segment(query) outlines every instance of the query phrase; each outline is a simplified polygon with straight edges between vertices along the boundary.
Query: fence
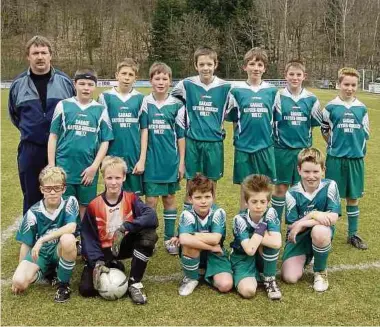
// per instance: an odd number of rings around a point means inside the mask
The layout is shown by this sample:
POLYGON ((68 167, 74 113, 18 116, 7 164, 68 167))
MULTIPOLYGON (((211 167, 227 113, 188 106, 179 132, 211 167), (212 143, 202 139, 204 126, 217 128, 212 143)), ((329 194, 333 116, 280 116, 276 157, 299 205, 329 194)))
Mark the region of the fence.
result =
MULTIPOLYGON (((97 87, 113 87, 118 85, 118 82, 115 80, 111 80, 99 79, 97 83, 97 87)), ((286 85, 286 80, 275 79, 266 80, 266 81, 276 86, 277 87, 285 87, 286 85)), ((134 87, 138 88, 151 87, 149 80, 139 80, 134 83, 134 87)), ((6 89, 10 88, 12 81, 7 80, 9 81, 1 81, 1 88, 5 88, 6 89)), ((245 81, 243 80, 229 80, 229 82, 236 83, 241 83, 245 81)), ((179 81, 179 79, 176 79, 172 81, 172 86, 175 86, 179 81)))
MULTIPOLYGON (((337 89, 335 82, 328 80, 313 80, 308 82, 308 86, 316 88, 325 89, 337 89)), ((97 83, 97 87, 102 87, 102 88, 118 86, 118 82, 115 80, 111 80, 99 79, 97 83)), ((277 87, 281 88, 286 87, 287 83, 285 79, 263 79, 267 82, 277 87)), ((139 88, 147 88, 151 87, 149 80, 139 80, 135 82, 134 87, 139 88)), ((364 90, 374 93, 380 93, 380 83, 369 83, 369 88, 364 90)), ((0 83, 1 89, 9 89, 11 85, 12 81, 8 80, 6 81, 1 81, 0 83)), ((230 82, 237 84, 246 82, 244 80, 227 80, 230 82)), ((174 86, 179 82, 179 78, 172 81, 172 86, 174 86)))

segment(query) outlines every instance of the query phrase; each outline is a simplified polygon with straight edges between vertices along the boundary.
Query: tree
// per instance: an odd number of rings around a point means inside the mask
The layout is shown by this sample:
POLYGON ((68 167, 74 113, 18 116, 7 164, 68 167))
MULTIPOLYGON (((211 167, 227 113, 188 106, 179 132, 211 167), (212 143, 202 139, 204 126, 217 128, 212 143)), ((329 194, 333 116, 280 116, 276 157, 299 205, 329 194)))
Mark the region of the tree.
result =
POLYGON ((193 12, 182 15, 182 18, 171 25, 168 34, 171 41, 169 45, 169 49, 171 53, 177 53, 177 58, 180 62, 178 64, 176 73, 180 76, 187 76, 193 73, 194 71, 193 55, 196 49, 200 46, 206 45, 218 50, 218 43, 217 41, 218 31, 208 23, 208 19, 198 12, 193 12))
POLYGON ((149 53, 149 61, 152 62, 158 60, 167 61, 177 57, 177 54, 169 50, 171 41, 168 37, 171 25, 175 24, 181 17, 183 13, 183 2, 179 0, 158 0, 154 11, 152 19, 151 37, 151 45, 149 53))

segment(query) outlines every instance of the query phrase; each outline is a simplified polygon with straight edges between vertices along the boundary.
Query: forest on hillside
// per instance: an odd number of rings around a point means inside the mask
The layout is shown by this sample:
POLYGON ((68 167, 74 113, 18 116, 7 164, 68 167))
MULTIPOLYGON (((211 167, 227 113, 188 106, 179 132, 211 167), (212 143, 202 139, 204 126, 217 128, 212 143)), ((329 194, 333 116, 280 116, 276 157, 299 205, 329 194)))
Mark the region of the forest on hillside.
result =
POLYGON ((148 65, 157 60, 164 61, 172 67, 174 77, 179 78, 194 74, 193 63, 193 52, 199 45, 207 45, 217 49, 220 63, 217 75, 226 78, 245 78, 241 67, 244 53, 255 45, 267 49, 270 63, 265 78, 281 78, 286 60, 297 58, 305 61, 310 79, 330 78, 334 80, 338 68, 347 65, 374 71, 375 76, 380 76, 380 0, 166 0, 2 0, 1 25, 2 32, 1 57, 2 80, 11 79, 27 67, 24 43, 32 36, 38 34, 46 36, 53 42, 53 64, 72 76, 79 66, 93 66, 102 78, 113 78, 116 62, 127 56, 135 58, 140 64, 140 78, 147 78, 148 65))

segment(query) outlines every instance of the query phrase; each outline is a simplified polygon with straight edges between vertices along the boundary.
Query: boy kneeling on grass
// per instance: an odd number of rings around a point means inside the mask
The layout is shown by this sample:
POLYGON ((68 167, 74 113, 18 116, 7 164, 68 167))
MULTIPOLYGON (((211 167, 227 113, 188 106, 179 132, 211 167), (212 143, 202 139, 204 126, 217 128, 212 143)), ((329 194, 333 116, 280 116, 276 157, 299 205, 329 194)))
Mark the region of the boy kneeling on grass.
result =
POLYGON ((135 193, 123 191, 123 184, 126 179, 127 166, 124 160, 118 157, 106 156, 101 165, 101 171, 105 185, 105 191, 90 202, 82 222, 81 235, 83 250, 83 255, 86 261, 82 274, 79 289, 80 294, 85 297, 90 297, 98 295, 101 274, 109 272, 109 268, 115 268, 125 271, 124 265, 120 260, 132 257, 128 283, 128 293, 134 303, 139 304, 144 304, 148 301, 141 282, 145 272, 148 262, 153 253, 154 248, 158 238, 156 231, 158 224, 157 216, 154 210, 142 202, 135 193))
POLYGON ((269 177, 262 175, 250 175, 244 179, 242 186, 242 193, 248 208, 234 217, 233 224, 234 241, 231 244, 232 251, 231 256, 231 262, 234 275, 234 283, 239 294, 244 298, 250 298, 255 295, 257 286, 257 281, 263 281, 269 299, 273 300, 277 300, 281 299, 282 294, 276 282, 276 267, 281 245, 281 240, 280 221, 274 208, 268 208, 270 201, 272 189, 269 177))
POLYGON ((66 175, 63 169, 59 167, 46 167, 41 172, 39 176, 40 189, 43 195, 43 199, 31 207, 24 216, 16 237, 17 241, 21 242, 20 257, 19 264, 14 274, 12 281, 12 293, 19 294, 27 289, 29 285, 43 279, 48 272, 53 268, 57 268, 58 288, 55 297, 55 302, 64 302, 68 300, 71 292, 69 284, 75 264, 76 254, 76 240, 73 234, 75 232, 77 217, 79 213, 79 207, 77 201, 72 195, 65 200, 61 197, 66 189, 66 175))
POLYGON ((213 204, 215 195, 215 186, 213 181, 198 173, 193 179, 188 181, 188 191, 192 207, 182 212, 179 225, 179 237, 181 248, 180 261, 185 275, 179 288, 179 294, 183 296, 190 295, 199 283, 200 269, 205 269, 205 273, 204 277, 207 282, 223 293, 231 290, 233 285, 231 264, 226 251, 223 247, 223 242, 226 235, 226 214, 224 210, 213 204))
POLYGON ((309 264, 314 256, 313 272, 314 270, 314 290, 318 292, 322 292, 327 290, 329 285, 327 278, 327 261, 335 229, 335 225, 338 219, 341 209, 338 187, 335 181, 327 179, 321 179, 325 169, 325 162, 323 154, 317 148, 303 149, 298 156, 298 171, 301 178, 301 181, 292 187, 286 194, 286 223, 288 226, 287 239, 283 254, 282 275, 282 279, 288 283, 295 283, 302 277, 305 265, 309 264))

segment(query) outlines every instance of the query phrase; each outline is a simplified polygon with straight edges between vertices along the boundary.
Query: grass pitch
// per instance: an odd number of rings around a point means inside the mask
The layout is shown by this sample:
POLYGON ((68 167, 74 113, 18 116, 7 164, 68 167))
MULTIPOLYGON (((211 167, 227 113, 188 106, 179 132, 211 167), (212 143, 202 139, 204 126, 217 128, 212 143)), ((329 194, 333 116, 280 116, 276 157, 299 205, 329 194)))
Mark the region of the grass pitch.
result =
MULTIPOLYGON (((357 251, 346 244, 347 218, 345 214, 345 202, 342 203, 343 215, 337 226, 337 231, 329 261, 329 266, 334 268, 329 275, 330 289, 322 294, 316 294, 311 287, 313 276, 308 272, 297 285, 290 286, 280 282, 283 298, 279 303, 268 300, 264 290, 260 288, 254 300, 244 300, 234 291, 228 294, 220 294, 206 285, 201 285, 191 296, 184 298, 178 295, 177 290, 181 272, 178 258, 165 254, 161 238, 158 243, 159 247, 149 263, 144 281, 149 303, 144 306, 134 306, 128 297, 110 303, 100 298, 84 299, 78 294, 78 285, 83 264, 78 259, 71 285, 73 291, 71 300, 64 304, 56 304, 53 300, 55 290, 49 286, 31 286, 24 296, 13 296, 10 290, 10 280, 18 262, 19 246, 12 236, 2 244, 1 259, 1 325, 38 325, 75 326, 94 325, 105 326, 138 325, 380 325, 380 288, 379 284, 380 266, 380 248, 378 238, 380 226, 376 204, 380 194, 380 179, 378 173, 380 158, 380 96, 366 93, 359 93, 358 98, 368 106, 371 129, 371 133, 366 160, 365 196, 360 203, 361 211, 359 229, 360 233, 369 244, 369 251, 357 251)), ((16 156, 19 134, 10 122, 7 111, 8 90, 2 90, 1 127, 1 166, 2 178, 1 207, 2 211, 1 222, 2 235, 22 213, 22 198, 18 177, 16 156)), ((230 123, 226 123, 227 136, 225 142, 225 175, 218 184, 217 203, 226 210, 228 217, 227 246, 231 240, 232 234, 232 219, 239 206, 239 187, 232 184, 233 151, 232 138, 232 127, 230 123)), ((336 96, 336 91, 313 90, 323 105, 336 96)), ((319 129, 314 129, 314 146, 325 150, 325 145, 320 135, 319 129)), ((177 193, 178 204, 180 209, 183 196, 183 186, 181 191, 177 193)), ((162 210, 160 206, 157 213, 162 217, 162 210)), ((158 232, 162 236, 162 222, 158 232)), ((99 192, 104 188, 99 184, 99 192)))

